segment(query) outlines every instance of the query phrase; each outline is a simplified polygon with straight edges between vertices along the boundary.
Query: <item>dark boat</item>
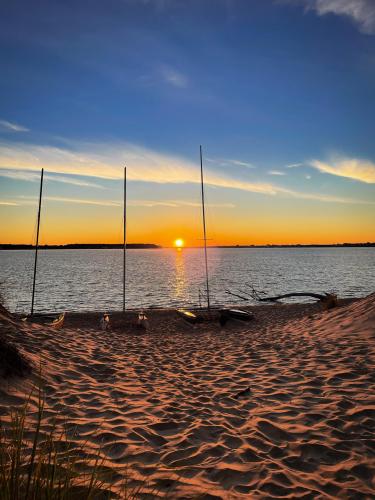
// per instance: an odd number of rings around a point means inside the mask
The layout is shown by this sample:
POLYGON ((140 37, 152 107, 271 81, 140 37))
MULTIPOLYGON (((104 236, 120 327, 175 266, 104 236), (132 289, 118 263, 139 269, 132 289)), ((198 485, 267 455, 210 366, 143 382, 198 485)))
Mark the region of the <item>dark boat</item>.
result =
POLYGON ((22 321, 35 323, 40 324, 56 329, 62 328, 65 320, 65 312, 57 316, 54 314, 36 314, 30 315, 22 319, 22 321))
POLYGON ((180 317, 186 321, 191 324, 194 324, 199 322, 199 317, 194 313, 190 311, 183 309, 177 309, 177 313, 180 317))
POLYGON ((219 317, 220 324, 225 325, 226 322, 231 319, 238 320, 246 322, 250 321, 254 319, 254 314, 250 312, 242 310, 236 309, 224 309, 220 311, 220 319, 219 317))

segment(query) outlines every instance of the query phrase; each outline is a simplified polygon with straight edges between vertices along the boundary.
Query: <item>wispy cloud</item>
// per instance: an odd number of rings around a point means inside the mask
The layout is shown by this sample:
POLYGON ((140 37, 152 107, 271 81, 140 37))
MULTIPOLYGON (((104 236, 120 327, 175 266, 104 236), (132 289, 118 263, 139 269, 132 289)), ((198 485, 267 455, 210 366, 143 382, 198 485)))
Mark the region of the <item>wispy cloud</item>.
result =
MULTIPOLYGON (((16 180, 20 180, 32 182, 38 182, 40 179, 40 173, 31 171, 27 171, 6 169, 0 168, 0 177, 4 177, 9 178, 16 180)), ((70 177, 46 174, 43 178, 48 181, 55 182, 64 183, 81 187, 86 187, 103 189, 103 186, 91 182, 70 177)))
MULTIPOLYGON (((139 207, 145 207, 149 208, 158 207, 168 207, 172 208, 185 207, 194 207, 201 208, 201 203, 199 202, 180 200, 144 200, 132 200, 128 202, 128 206, 139 207)), ((219 208, 235 208, 235 205, 231 203, 206 203, 206 207, 219 208)))
POLYGON ((45 196, 44 200, 53 202, 68 203, 80 204, 87 205, 94 205, 112 207, 117 207, 122 206, 122 203, 118 201, 97 200, 83 199, 72 198, 52 196, 45 196))
POLYGON ((371 201, 363 199, 359 199, 344 197, 339 197, 331 195, 327 195, 315 193, 305 193, 290 191, 289 193, 290 197, 294 197, 296 198, 314 201, 318 201, 328 203, 352 204, 359 205, 375 205, 375 201, 371 201))
POLYGON ((12 202, 0 201, 0 206, 17 206, 18 204, 14 202, 12 202))
POLYGON ((100 185, 95 183, 86 181, 63 176, 50 175, 46 174, 45 179, 48 181, 55 182, 64 183, 81 187, 86 187, 99 189, 103 189, 103 186, 100 185))
MULTIPOLYGON (((66 197, 52 196, 43 196, 43 202, 52 202, 72 204, 89 205, 111 207, 118 207, 122 206, 122 201, 104 200, 97 200, 77 198, 66 197)), ((34 196, 27 196, 21 195, 17 197, 17 201, 13 204, 20 205, 34 205, 37 201, 38 198, 34 196)))
POLYGON ((286 173, 282 171, 274 170, 272 170, 268 172, 269 175, 282 176, 286 175, 286 173))
POLYGON ((225 160, 227 163, 248 168, 256 168, 254 165, 248 162, 232 159, 229 159, 225 160))
POLYGON ((254 169, 257 167, 256 166, 248 162, 242 161, 243 160, 232 159, 206 158, 207 161, 214 164, 221 166, 233 166, 231 165, 254 169))
MULTIPOLYGON (((286 193, 291 197, 315 201, 320 201, 328 203, 333 203, 375 205, 375 202, 335 196, 327 195, 323 195, 312 193, 302 193, 286 190, 286 193)), ((175 208, 186 207, 192 207, 201 208, 200 202, 171 201, 133 200, 127 203, 129 206, 150 208, 161 207, 175 208)), ((52 202, 70 203, 88 205, 94 205, 112 207, 122 207, 124 202, 120 201, 93 200, 72 198, 47 196, 44 200, 52 202)), ((206 207, 215 208, 234 208, 236 205, 229 203, 205 203, 206 207)))
POLYGON ((359 30, 363 33, 372 35, 375 34, 375 4, 374 0, 281 0, 285 3, 299 4, 305 6, 306 10, 314 10, 320 16, 331 14, 348 17, 358 26, 359 30))
POLYGON ((166 82, 171 85, 178 88, 186 88, 188 85, 188 79, 185 75, 173 68, 168 66, 162 66, 160 69, 160 73, 165 82, 166 82))
POLYGON ((127 205, 133 207, 138 207, 149 208, 162 207, 175 208, 179 206, 176 202, 172 201, 166 201, 146 200, 131 200, 127 202, 127 205))
POLYGON ((29 131, 29 129, 23 126, 4 120, 0 120, 0 130, 14 132, 25 132, 29 131))
MULTIPOLYGON (((98 177, 106 179, 122 179, 123 173, 123 165, 127 164, 128 170, 128 180, 158 183, 200 183, 200 178, 198 161, 194 163, 188 160, 174 156, 160 153, 141 147, 125 143, 103 144, 79 143, 71 143, 71 147, 66 146, 58 148, 51 146, 9 143, 0 145, 0 167, 10 170, 23 171, 32 171, 34 175, 43 167, 50 173, 98 177)), ((253 182, 248 182, 232 178, 230 171, 224 174, 217 173, 214 169, 206 168, 206 184, 218 187, 225 187, 267 194, 277 194, 278 188, 269 183, 253 182)))
POLYGON ((286 164, 286 168, 298 168, 304 165, 303 163, 295 163, 287 165, 286 164))
POLYGON ((40 180, 40 176, 37 172, 31 171, 14 170, 8 169, 0 168, 0 177, 3 177, 12 179, 20 181, 36 182, 36 181, 40 180))
POLYGON ((337 158, 328 162, 324 162, 319 160, 312 160, 310 164, 315 168, 321 172, 333 175, 352 179, 369 184, 375 183, 375 164, 367 160, 352 158, 337 158))
MULTIPOLYGON (((200 183, 199 164, 180 157, 161 153, 137 146, 125 143, 102 144, 82 143, 72 142, 69 149, 68 144, 63 148, 47 146, 13 143, 0 145, 0 167, 6 166, 8 170, 23 171, 31 171, 35 173, 43 167, 50 173, 102 178, 107 179, 123 179, 123 165, 127 165, 128 180, 133 181, 164 184, 200 183)), ((373 203, 365 201, 335 197, 318 193, 305 193, 286 188, 270 182, 252 182, 234 177, 230 168, 226 173, 216 171, 212 168, 206 168, 205 182, 207 186, 238 190, 266 195, 279 195, 285 197, 344 203, 373 203)), ((372 165, 367 175, 367 183, 370 177, 372 165)))
MULTIPOLYGON (((132 207, 152 208, 159 207, 177 208, 186 207, 201 208, 201 203, 199 202, 182 200, 127 200, 127 206, 132 207)), ((52 196, 43 196, 43 202, 53 202, 71 204, 91 205, 109 207, 123 207, 123 200, 96 200, 79 198, 52 196)), ((0 205, 14 206, 25 205, 34 205, 38 199, 36 196, 31 196, 19 195, 15 201, 0 201, 0 205)), ((206 203, 206 207, 217 208, 233 208, 236 206, 231 203, 206 203)))

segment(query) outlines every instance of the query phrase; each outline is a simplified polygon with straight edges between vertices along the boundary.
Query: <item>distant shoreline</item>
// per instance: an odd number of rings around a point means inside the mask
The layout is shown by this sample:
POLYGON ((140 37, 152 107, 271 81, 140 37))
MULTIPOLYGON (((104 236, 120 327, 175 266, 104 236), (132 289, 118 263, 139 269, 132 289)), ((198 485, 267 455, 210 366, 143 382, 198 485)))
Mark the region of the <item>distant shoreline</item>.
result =
POLYGON ((332 247, 336 248, 347 247, 375 247, 375 242, 367 242, 365 243, 348 243, 326 244, 278 244, 256 245, 231 245, 227 246, 223 245, 217 246, 214 248, 315 248, 319 248, 332 247))
MULTIPOLYGON (((123 244, 67 244, 65 245, 39 245, 39 249, 123 249, 123 244)), ((30 250, 35 249, 35 245, 17 244, 0 244, 0 250, 30 250)), ((156 249, 163 248, 158 245, 154 244, 131 243, 133 244, 127 244, 127 249, 156 249)))
MULTIPOLYGON (((375 247, 375 242, 368 242, 364 243, 351 243, 329 244, 283 244, 253 245, 219 245, 208 247, 211 248, 232 248, 236 249, 253 248, 342 248, 365 247, 363 248, 375 247)), ((40 245, 39 249, 53 250, 54 249, 123 249, 123 244, 98 244, 77 244, 55 245, 40 245)), ((31 250, 35 249, 35 245, 19 244, 0 244, 0 250, 31 250)), ((132 243, 127 245, 127 249, 162 249, 162 246, 154 244, 132 243)), ((184 247, 187 248, 200 248, 198 247, 184 247)), ((173 247, 164 247, 165 248, 175 248, 173 247)))

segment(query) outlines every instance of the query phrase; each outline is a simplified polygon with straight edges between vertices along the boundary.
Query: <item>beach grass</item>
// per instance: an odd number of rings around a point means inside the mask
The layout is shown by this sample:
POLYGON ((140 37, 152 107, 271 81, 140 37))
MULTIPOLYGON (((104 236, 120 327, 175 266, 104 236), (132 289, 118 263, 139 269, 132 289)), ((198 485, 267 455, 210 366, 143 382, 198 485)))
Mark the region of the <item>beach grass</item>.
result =
POLYGON ((52 500, 76 499, 83 500, 120 498, 129 500, 138 498, 146 486, 144 482, 135 487, 130 487, 127 475, 115 492, 111 484, 113 480, 111 469, 105 466, 106 459, 100 450, 91 451, 73 441, 64 428, 58 428, 56 421, 52 422, 48 421, 45 409, 45 395, 39 386, 32 391, 25 402, 20 408, 10 411, 8 416, 0 421, 0 500, 37 500, 41 499, 52 500), (32 398, 37 402, 36 412, 32 410, 32 398))

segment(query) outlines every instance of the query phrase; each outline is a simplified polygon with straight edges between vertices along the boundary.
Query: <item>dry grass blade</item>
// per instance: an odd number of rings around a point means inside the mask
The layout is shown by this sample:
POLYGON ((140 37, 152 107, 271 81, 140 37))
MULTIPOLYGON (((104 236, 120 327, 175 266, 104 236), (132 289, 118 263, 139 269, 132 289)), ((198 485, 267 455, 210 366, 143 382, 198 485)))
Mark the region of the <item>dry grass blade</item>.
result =
POLYGON ((55 419, 51 425, 45 413, 45 399, 41 386, 39 386, 36 399, 37 405, 36 418, 33 418, 32 401, 35 389, 31 392, 23 406, 17 410, 11 411, 7 419, 0 420, 0 500, 70 500, 75 499, 84 500, 109 499, 113 498, 134 499, 139 498, 148 487, 145 483, 135 487, 130 487, 127 480, 115 490, 113 486, 113 478, 110 471, 103 472, 106 459, 100 449, 94 452, 94 463, 92 462, 93 452, 87 453, 86 447, 71 441, 65 428, 59 429, 55 419), (47 436, 43 433, 48 428, 47 436))

